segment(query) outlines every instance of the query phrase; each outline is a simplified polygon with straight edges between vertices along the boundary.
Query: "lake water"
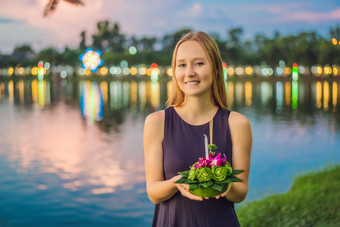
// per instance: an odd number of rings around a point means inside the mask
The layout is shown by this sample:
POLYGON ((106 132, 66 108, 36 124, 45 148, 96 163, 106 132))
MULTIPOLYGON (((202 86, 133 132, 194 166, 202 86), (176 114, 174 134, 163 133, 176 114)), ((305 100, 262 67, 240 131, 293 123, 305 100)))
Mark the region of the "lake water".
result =
MULTIPOLYGON (((168 81, 158 82, 125 80, 108 81, 24 80, 0 81, 0 225, 19 226, 63 226, 67 225, 82 226, 151 226, 154 206, 147 198, 145 187, 142 135, 145 116, 154 111, 163 108, 172 84, 168 81)), ((228 103, 231 109, 247 116, 251 121, 253 136, 249 193, 244 203, 261 198, 270 194, 286 192, 296 176, 311 170, 319 170, 330 164, 340 163, 340 80, 327 81, 319 80, 294 82, 288 81, 271 81, 241 80, 227 82, 228 103)))

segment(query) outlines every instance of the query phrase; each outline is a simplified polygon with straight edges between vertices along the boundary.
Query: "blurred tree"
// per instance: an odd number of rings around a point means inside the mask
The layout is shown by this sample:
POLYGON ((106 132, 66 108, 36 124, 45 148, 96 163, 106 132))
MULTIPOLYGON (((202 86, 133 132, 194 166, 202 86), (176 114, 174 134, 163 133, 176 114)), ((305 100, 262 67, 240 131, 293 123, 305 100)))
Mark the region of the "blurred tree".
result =
POLYGON ((127 47, 134 46, 136 47, 138 51, 142 49, 141 44, 140 46, 140 42, 136 36, 132 35, 131 37, 126 40, 126 43, 127 47))
POLYGON ((66 46, 62 54, 60 54, 60 64, 64 65, 68 65, 75 66, 80 65, 79 56, 79 55, 83 52, 79 50, 81 49, 70 49, 67 47, 66 46))
POLYGON ((0 62, 2 62, 2 61, 10 63, 11 65, 16 64, 14 65, 19 64, 23 66, 27 66, 30 65, 35 64, 35 59, 36 55, 29 44, 22 44, 24 45, 16 46, 14 49, 11 56, 10 57, 5 59, 1 59, 0 62))
POLYGON ((296 38, 294 52, 294 57, 296 61, 297 62, 310 67, 311 66, 317 64, 318 58, 318 52, 319 52, 318 48, 318 44, 320 41, 319 37, 316 32, 301 32, 296 38))
POLYGON ((101 52, 109 51, 109 50, 114 52, 117 53, 124 51, 124 46, 126 41, 125 34, 120 33, 120 28, 118 23, 114 23, 111 29, 110 26, 110 22, 107 20, 103 21, 99 21, 97 24, 97 33, 92 35, 92 40, 93 40, 92 44, 93 48, 97 49, 103 51, 101 52))
POLYGON ((189 28, 183 28, 171 34, 165 34, 161 40, 160 42, 163 48, 162 49, 162 53, 171 55, 174 49, 177 42, 186 34, 191 31, 193 31, 189 28))
POLYGON ((226 58, 227 48, 226 44, 227 44, 226 40, 223 40, 218 33, 214 33, 210 34, 211 36, 215 41, 219 48, 220 53, 223 60, 226 58))
POLYGON ((43 49, 38 53, 37 57, 37 61, 42 60, 45 62, 50 62, 52 66, 53 65, 57 65, 60 64, 61 55, 58 52, 54 47, 49 47, 44 49, 43 49))
POLYGON ((262 53, 263 61, 265 61, 269 66, 274 67, 278 65, 280 59, 281 60, 282 59, 282 55, 280 49, 279 42, 281 38, 279 32, 275 32, 274 37, 271 39, 265 39, 262 48, 262 53))
POLYGON ((34 52, 31 47, 30 44, 22 44, 24 45, 16 46, 14 49, 12 54, 34 54, 34 52))
POLYGON ((92 46, 93 44, 93 48, 103 51, 107 50, 109 46, 109 39, 111 39, 111 33, 109 27, 109 21, 107 20, 103 21, 101 21, 97 22, 97 33, 92 35, 92 39, 93 41, 92 46))
POLYGON ((333 38, 337 38, 335 39, 340 40, 340 26, 338 24, 333 28, 331 28, 329 33, 332 39, 333 38))
POLYGON ((154 46, 157 40, 155 37, 149 37, 151 38, 145 37, 143 37, 140 41, 141 47, 142 45, 142 50, 145 51, 154 51, 154 46))
POLYGON ((243 34, 243 29, 239 27, 235 28, 233 28, 228 31, 228 36, 226 46, 227 44, 227 49, 225 54, 228 59, 228 61, 232 63, 232 64, 239 63, 240 63, 241 58, 242 54, 241 35, 243 34))
POLYGON ((124 33, 123 35, 120 30, 120 27, 118 23, 114 23, 113 27, 110 31, 109 44, 111 51, 115 52, 119 52, 124 51, 124 46, 126 41, 126 37, 124 33))
POLYGON ((86 31, 82 31, 81 34, 81 41, 79 45, 79 49, 83 52, 85 51, 86 47, 86 31))

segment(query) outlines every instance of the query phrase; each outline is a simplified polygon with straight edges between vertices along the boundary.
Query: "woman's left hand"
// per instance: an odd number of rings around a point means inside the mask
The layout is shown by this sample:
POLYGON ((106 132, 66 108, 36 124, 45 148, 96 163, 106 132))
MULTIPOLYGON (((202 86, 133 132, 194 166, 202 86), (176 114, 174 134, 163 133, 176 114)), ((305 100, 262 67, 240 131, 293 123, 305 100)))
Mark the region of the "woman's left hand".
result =
POLYGON ((214 197, 217 199, 222 198, 220 197, 225 197, 229 191, 231 187, 231 183, 228 184, 228 189, 224 192, 214 197))

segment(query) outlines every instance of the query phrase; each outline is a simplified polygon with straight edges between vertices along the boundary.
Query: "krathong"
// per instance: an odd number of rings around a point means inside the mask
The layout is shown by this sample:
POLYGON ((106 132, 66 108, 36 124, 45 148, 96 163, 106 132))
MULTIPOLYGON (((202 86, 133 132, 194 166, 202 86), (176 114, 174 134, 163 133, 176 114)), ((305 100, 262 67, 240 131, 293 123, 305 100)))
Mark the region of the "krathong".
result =
POLYGON ((209 144, 208 146, 206 142, 206 150, 209 149, 209 155, 206 151, 206 157, 202 157, 195 163, 191 166, 189 170, 177 173, 184 177, 175 182, 182 184, 184 183, 189 184, 189 189, 191 193, 201 197, 213 197, 218 195, 224 192, 228 189, 229 184, 233 182, 241 182, 242 180, 235 176, 245 171, 241 170, 233 170, 230 164, 226 159, 225 154, 218 153, 215 157, 215 152, 212 151, 218 148, 215 144, 209 144))

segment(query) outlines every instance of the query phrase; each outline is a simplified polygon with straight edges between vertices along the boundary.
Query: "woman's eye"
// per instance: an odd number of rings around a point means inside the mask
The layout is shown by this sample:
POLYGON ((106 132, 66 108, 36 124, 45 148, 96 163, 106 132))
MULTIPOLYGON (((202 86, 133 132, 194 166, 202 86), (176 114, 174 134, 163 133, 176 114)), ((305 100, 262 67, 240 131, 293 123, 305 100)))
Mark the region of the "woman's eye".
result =
POLYGON ((184 67, 186 65, 184 64, 179 64, 178 67, 184 67))
POLYGON ((199 62, 195 64, 197 65, 201 66, 199 65, 204 65, 204 63, 203 62, 199 62))

